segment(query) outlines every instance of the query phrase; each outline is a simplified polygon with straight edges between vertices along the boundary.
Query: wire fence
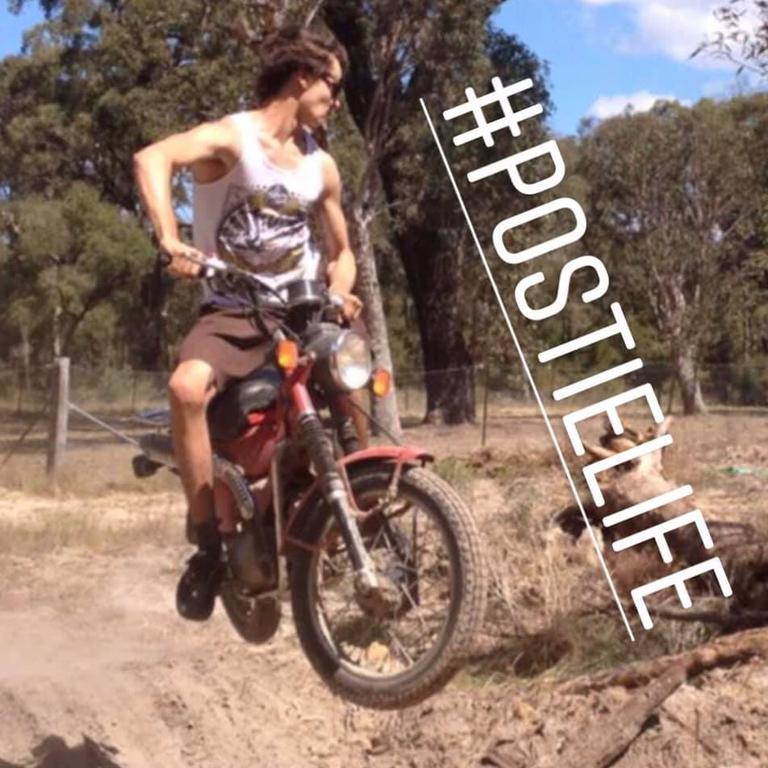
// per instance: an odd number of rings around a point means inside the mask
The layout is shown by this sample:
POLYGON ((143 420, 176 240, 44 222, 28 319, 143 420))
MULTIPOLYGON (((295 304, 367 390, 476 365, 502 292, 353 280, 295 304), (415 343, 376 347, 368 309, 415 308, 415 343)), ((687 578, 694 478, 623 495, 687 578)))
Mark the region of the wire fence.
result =
MULTIPOLYGON (((449 382, 452 392, 467 392, 478 413, 487 399, 489 413, 503 413, 506 406, 533 401, 533 392, 520 366, 505 368, 488 368, 478 365, 429 371, 417 370, 396 371, 398 409, 402 416, 413 418, 426 415, 429 389, 449 382)), ((130 369, 95 369, 75 364, 71 368, 71 400, 82 408, 104 413, 138 414, 145 410, 166 407, 168 372, 130 369)), ((704 400, 709 405, 768 407, 768 365, 713 365, 700 368, 698 375, 704 400)), ((45 404, 48 394, 49 368, 33 368, 25 372, 22 368, 0 367, 0 409, 6 414, 26 415, 39 411, 45 404)), ((673 368, 666 363, 652 363, 633 373, 567 399, 568 406, 585 402, 594 402, 598 392, 605 396, 645 382, 651 382, 664 406, 678 407, 680 403, 673 368)), ((596 373, 567 366, 548 366, 532 372, 536 385, 545 402, 553 403, 552 393, 596 373)))
MULTIPOLYGON (((504 420, 524 412, 534 414, 536 410, 534 393, 520 366, 501 368, 471 366, 432 371, 398 370, 395 378, 398 409, 405 427, 420 424, 432 407, 463 401, 462 415, 473 417, 478 445, 485 443, 486 425, 503 424, 504 420)), ((95 416, 118 432, 132 434, 157 424, 159 412, 167 408, 167 372, 129 369, 93 369, 75 364, 71 366, 69 402, 74 406, 70 413, 70 430, 88 437, 84 444, 113 444, 119 438, 90 419, 87 415, 95 416)), ((22 435, 30 446, 45 450, 46 410, 50 396, 50 368, 0 368, 0 464, 22 435)), ((681 401, 672 366, 663 363, 647 364, 640 370, 557 402, 552 393, 595 374, 566 365, 541 367, 533 371, 536 386, 549 413, 565 412, 646 382, 653 384, 664 411, 670 413, 681 410, 681 401)), ((717 365, 702 367, 698 372, 704 401, 709 406, 768 408, 768 365, 717 365)), ((76 437, 70 447, 78 447, 76 437)))
MULTIPOLYGON (((467 390, 477 418, 499 418, 524 406, 535 404, 535 393, 521 367, 497 368, 475 366, 434 371, 401 371, 396 374, 400 416, 407 418, 423 418, 434 401, 434 394, 430 398, 430 387, 438 390, 437 379, 451 379, 454 386, 445 388, 454 391, 467 390)), ((682 408, 680 391, 673 367, 666 363, 651 363, 627 375, 556 401, 553 395, 597 373, 569 366, 542 366, 532 371, 535 386, 548 410, 565 411, 588 404, 647 382, 652 384, 664 410, 668 413, 682 408)), ((768 365, 714 365, 701 368, 697 373, 705 405, 712 407, 768 407, 768 365)))

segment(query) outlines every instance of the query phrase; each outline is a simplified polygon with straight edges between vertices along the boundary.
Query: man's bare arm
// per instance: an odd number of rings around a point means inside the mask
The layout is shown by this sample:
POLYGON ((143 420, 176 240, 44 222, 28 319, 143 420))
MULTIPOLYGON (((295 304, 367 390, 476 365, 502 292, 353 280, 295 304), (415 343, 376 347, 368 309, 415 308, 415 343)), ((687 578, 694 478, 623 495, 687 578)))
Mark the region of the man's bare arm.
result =
POLYGON ((341 204, 341 181, 336 164, 330 156, 325 155, 323 159, 323 168, 324 190, 319 202, 319 208, 326 240, 326 247, 328 259, 327 276, 331 292, 341 295, 345 300, 344 315, 351 320, 359 314, 362 304, 359 299, 351 294, 356 279, 356 266, 354 256, 350 247, 347 228, 341 204))
POLYGON ((227 165, 234 151, 232 131, 224 121, 207 123, 185 132, 172 135, 145 148, 135 154, 133 158, 135 178, 143 201, 161 247, 172 259, 169 271, 176 276, 195 277, 199 267, 187 259, 186 254, 200 259, 203 255, 179 239, 177 222, 172 203, 171 189, 173 173, 181 168, 189 166, 194 167, 196 163, 218 160, 227 165))

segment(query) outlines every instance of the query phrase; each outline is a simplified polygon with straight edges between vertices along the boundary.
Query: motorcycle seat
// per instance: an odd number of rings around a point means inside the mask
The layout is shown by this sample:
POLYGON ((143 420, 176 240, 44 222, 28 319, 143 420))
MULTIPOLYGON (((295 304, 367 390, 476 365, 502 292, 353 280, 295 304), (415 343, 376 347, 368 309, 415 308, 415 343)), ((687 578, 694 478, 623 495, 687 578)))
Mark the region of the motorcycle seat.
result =
POLYGON ((248 415, 254 412, 266 410, 274 404, 281 384, 281 376, 276 366, 270 362, 254 370, 246 379, 236 382, 214 397, 209 404, 207 411, 207 418, 211 439, 219 441, 231 441, 238 437, 248 426, 248 415))

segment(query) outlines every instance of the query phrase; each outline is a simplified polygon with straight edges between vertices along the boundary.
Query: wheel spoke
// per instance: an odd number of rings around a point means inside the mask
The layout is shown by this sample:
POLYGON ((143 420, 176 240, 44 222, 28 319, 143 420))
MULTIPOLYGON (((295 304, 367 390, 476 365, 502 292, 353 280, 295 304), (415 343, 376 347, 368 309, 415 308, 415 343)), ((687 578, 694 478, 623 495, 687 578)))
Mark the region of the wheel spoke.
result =
POLYGON ((429 506, 402 495, 385 502, 381 490, 375 494, 368 493, 358 494, 358 506, 364 514, 358 520, 365 547, 382 582, 382 589, 388 590, 392 608, 383 611, 390 618, 376 618, 382 611, 357 596, 348 550, 342 538, 332 535, 335 523, 330 517, 323 539, 330 548, 315 559, 316 587, 318 594, 317 606, 323 631, 345 662, 369 673, 386 676, 417 665, 439 637, 450 611, 450 575, 452 571, 443 529, 429 506))
POLYGON ((415 662, 413 658, 407 650, 391 626, 386 626, 385 628, 386 634, 390 637, 391 641, 396 645, 403 656, 405 656, 411 666, 415 665, 415 662))
POLYGON ((413 600, 408 589, 403 588, 401 584, 397 583, 397 586, 400 592, 405 595, 413 610, 416 616, 419 620, 425 632, 428 631, 426 624, 421 614, 420 608, 416 604, 413 600))

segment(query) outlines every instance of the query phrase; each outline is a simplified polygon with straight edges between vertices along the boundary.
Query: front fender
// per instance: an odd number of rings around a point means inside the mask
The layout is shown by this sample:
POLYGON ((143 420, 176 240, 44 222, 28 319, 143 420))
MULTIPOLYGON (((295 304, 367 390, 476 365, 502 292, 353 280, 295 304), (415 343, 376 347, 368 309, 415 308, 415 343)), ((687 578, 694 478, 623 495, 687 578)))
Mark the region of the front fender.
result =
MULTIPOLYGON (((434 460, 433 455, 419 447, 406 445, 402 446, 385 445, 367 448, 347 455, 338 460, 337 464, 341 466, 343 474, 350 476, 374 464, 381 463, 391 465, 394 473, 401 471, 404 465, 423 465, 434 460)), ((305 537, 304 529, 311 515, 307 514, 320 503, 321 493, 320 483, 316 478, 294 510, 285 527, 283 542, 283 551, 288 552, 291 546, 306 548, 308 543, 305 537)))
POLYGON ((377 461, 393 461, 397 464, 410 463, 424 464, 434 460, 434 456, 428 452, 418 447, 409 445, 397 446, 376 446, 357 451, 343 457, 338 463, 346 468, 362 463, 369 463, 377 461))

